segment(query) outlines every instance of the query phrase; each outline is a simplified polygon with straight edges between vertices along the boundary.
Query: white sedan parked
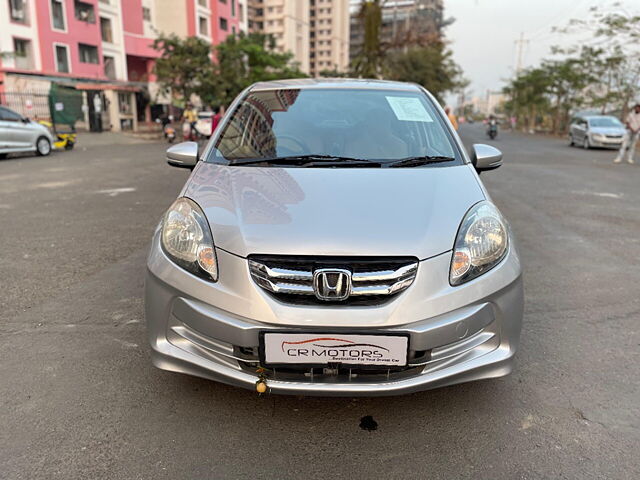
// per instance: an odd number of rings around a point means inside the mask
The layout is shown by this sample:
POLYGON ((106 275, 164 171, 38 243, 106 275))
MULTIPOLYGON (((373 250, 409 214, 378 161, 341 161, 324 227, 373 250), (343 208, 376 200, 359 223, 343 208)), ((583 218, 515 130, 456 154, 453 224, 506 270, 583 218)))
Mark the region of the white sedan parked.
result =
POLYGON ((0 105, 0 158, 4 158, 8 153, 29 152, 35 152, 41 156, 46 156, 51 152, 53 143, 53 137, 46 127, 38 123, 34 122, 9 109, 0 105))

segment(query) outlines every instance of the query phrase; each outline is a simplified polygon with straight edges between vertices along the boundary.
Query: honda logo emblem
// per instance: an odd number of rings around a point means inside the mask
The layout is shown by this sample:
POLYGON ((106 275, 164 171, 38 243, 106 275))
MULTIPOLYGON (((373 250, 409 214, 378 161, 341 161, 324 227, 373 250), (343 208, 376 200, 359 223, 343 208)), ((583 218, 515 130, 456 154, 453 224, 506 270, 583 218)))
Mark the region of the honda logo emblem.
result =
POLYGON ((351 292, 351 272, 343 269, 319 269, 314 272, 313 283, 314 293, 319 300, 328 301, 339 301, 347 299, 351 292))

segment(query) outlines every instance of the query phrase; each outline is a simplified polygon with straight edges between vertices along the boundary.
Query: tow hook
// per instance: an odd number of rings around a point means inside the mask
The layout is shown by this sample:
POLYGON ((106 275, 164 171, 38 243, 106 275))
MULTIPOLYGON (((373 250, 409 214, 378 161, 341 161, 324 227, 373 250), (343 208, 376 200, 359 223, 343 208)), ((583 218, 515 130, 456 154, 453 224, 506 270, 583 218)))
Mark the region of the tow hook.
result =
POLYGON ((266 392, 267 390, 267 384, 265 372, 266 371, 264 368, 260 367, 255 371, 258 373, 258 379, 255 384, 256 386, 256 392, 260 395, 266 392))

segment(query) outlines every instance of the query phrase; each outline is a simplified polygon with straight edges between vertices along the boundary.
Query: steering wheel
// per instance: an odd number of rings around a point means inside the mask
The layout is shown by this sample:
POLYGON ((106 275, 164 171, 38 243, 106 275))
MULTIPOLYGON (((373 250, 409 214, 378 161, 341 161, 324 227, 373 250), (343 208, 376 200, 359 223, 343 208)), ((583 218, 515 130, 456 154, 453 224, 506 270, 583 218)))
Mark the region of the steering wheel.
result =
POLYGON ((277 138, 277 147, 278 155, 284 155, 282 156, 305 154, 309 153, 310 151, 309 147, 303 142, 295 137, 288 135, 279 135, 277 138))

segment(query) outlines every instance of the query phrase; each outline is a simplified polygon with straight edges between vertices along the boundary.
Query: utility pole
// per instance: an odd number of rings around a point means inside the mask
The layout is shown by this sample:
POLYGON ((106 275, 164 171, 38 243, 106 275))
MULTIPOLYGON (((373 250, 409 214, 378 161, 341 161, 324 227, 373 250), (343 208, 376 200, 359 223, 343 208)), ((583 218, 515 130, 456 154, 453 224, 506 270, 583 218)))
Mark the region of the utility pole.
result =
POLYGON ((523 53, 524 47, 529 44, 529 40, 524 38, 524 34, 522 31, 518 40, 515 40, 515 44, 517 45, 517 57, 516 72, 516 76, 520 72, 522 68, 523 53))

